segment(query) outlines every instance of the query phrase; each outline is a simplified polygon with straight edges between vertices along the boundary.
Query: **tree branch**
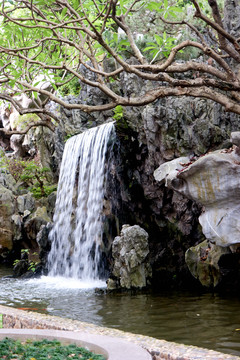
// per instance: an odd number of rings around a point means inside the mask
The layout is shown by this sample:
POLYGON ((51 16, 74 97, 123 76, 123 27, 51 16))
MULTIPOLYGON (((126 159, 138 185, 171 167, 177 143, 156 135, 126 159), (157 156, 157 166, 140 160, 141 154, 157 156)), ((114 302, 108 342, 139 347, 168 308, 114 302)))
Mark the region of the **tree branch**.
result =
POLYGON ((24 130, 12 130, 12 131, 4 129, 5 128, 0 128, 0 132, 2 132, 7 135, 19 134, 20 135, 27 134, 30 129, 34 127, 42 126, 47 127, 54 133, 55 127, 50 121, 39 121, 37 122, 36 122, 28 124, 24 130))
MULTIPOLYGON (((237 39, 226 31, 224 29, 218 22, 218 15, 214 15, 217 21, 215 22, 210 19, 202 13, 200 8, 196 0, 191 0, 195 7, 196 11, 195 16, 200 18, 207 24, 211 26, 211 28, 215 29, 219 35, 219 38, 222 49, 226 51, 229 55, 237 61, 240 62, 240 53, 239 55, 240 50, 240 46, 237 41, 237 39), (226 39, 235 46, 234 47, 234 48, 231 47, 223 40, 226 39)), ((210 0, 210 2, 213 6, 216 12, 216 6, 214 6, 214 0, 210 0)))

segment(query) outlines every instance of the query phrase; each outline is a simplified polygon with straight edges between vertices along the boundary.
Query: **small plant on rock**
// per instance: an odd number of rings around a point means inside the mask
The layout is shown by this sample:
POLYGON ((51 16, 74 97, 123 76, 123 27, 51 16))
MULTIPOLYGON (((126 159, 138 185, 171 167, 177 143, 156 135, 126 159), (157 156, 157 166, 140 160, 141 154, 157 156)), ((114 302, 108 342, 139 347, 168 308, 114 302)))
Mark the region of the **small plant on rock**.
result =
POLYGON ((31 254, 29 249, 21 249, 21 259, 16 259, 13 263, 13 269, 14 273, 16 276, 20 276, 29 271, 31 271, 34 273, 36 270, 36 268, 39 263, 38 255, 36 252, 32 253, 31 254))
POLYGON ((0 163, 1 169, 2 169, 9 172, 15 180, 16 181, 18 181, 20 178, 26 166, 26 164, 27 162, 21 159, 17 158, 8 158, 5 154, 3 150, 1 150, 0 153, 0 163))
POLYGON ((30 191, 33 193, 34 197, 39 198, 47 196, 53 191, 57 188, 53 185, 50 186, 48 183, 48 174, 50 170, 49 168, 45 167, 40 167, 36 162, 32 161, 30 161, 25 168, 20 178, 23 181, 28 185, 30 186, 30 191))
POLYGON ((0 154, 0 164, 1 168, 8 172, 12 175, 16 182, 22 180, 32 193, 35 198, 39 198, 47 196, 57 189, 57 186, 49 183, 49 175, 50 169, 46 167, 42 167, 40 162, 38 158, 31 160, 24 160, 17 158, 8 158, 5 154, 3 150, 0 154))

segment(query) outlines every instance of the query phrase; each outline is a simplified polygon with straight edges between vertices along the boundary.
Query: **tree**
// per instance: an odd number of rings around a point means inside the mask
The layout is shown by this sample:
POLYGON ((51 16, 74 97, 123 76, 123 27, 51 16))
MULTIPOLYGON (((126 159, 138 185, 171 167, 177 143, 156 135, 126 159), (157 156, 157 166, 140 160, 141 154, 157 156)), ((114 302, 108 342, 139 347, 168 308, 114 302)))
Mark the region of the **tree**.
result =
MULTIPOLYGON (((47 102, 51 100, 69 109, 79 109, 86 112, 102 111, 114 108, 118 105, 127 106, 141 106, 151 103, 160 98, 168 96, 188 96, 206 98, 221 104, 227 111, 240 114, 240 38, 233 29, 229 28, 230 23, 226 11, 224 20, 223 4, 214 0, 162 0, 150 1, 136 0, 3 0, 0 12, 1 20, 0 61, 1 71, 0 82, 1 86, 0 99, 10 102, 20 114, 33 113, 39 115, 39 121, 32 123, 18 133, 26 133, 32 126, 45 125, 53 129, 56 116, 47 108, 47 102), (84 84, 98 88, 108 97, 108 101, 103 105, 69 104, 61 95, 61 88, 77 79, 84 84), (138 96, 131 94, 125 97, 114 91, 113 82, 118 81, 120 74, 125 72, 132 74, 149 82, 148 91, 138 96), (104 62, 108 57, 114 61, 114 68, 109 72, 104 67, 104 62), (28 102, 20 101, 22 95, 27 96, 28 102), (86 77, 83 67, 93 75, 86 77)), ((230 3, 235 9, 231 16, 239 16, 240 0, 235 0, 230 3)))

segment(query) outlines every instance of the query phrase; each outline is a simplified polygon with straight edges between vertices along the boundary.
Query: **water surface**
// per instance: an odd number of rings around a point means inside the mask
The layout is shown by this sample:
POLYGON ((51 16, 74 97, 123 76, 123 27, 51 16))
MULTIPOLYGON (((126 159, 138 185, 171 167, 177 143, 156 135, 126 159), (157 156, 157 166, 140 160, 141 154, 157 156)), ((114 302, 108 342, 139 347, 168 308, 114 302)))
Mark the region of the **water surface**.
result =
POLYGON ((100 294, 95 292, 94 287, 103 287, 105 283, 82 283, 74 281, 44 277, 40 279, 28 280, 11 279, 1 278, 10 271, 0 268, 0 304, 20 308, 30 308, 36 311, 92 323, 99 325, 150 336, 171 341, 199 346, 240 356, 240 312, 239 299, 235 297, 208 294, 194 295, 186 293, 138 294, 134 295, 126 294, 100 294))

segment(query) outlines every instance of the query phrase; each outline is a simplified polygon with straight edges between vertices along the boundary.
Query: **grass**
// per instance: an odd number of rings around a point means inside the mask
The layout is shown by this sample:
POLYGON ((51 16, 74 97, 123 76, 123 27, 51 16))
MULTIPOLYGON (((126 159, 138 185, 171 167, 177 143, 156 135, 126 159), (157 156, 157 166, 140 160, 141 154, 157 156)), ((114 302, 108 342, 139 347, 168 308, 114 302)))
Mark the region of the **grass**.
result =
POLYGON ((67 345, 63 345, 57 340, 49 340, 45 339, 40 341, 36 341, 28 340, 23 342, 9 338, 6 338, 0 341, 0 359, 9 360, 74 360, 78 359, 85 360, 105 360, 105 357, 102 355, 98 355, 91 352, 84 348, 78 346, 74 344, 67 345))

